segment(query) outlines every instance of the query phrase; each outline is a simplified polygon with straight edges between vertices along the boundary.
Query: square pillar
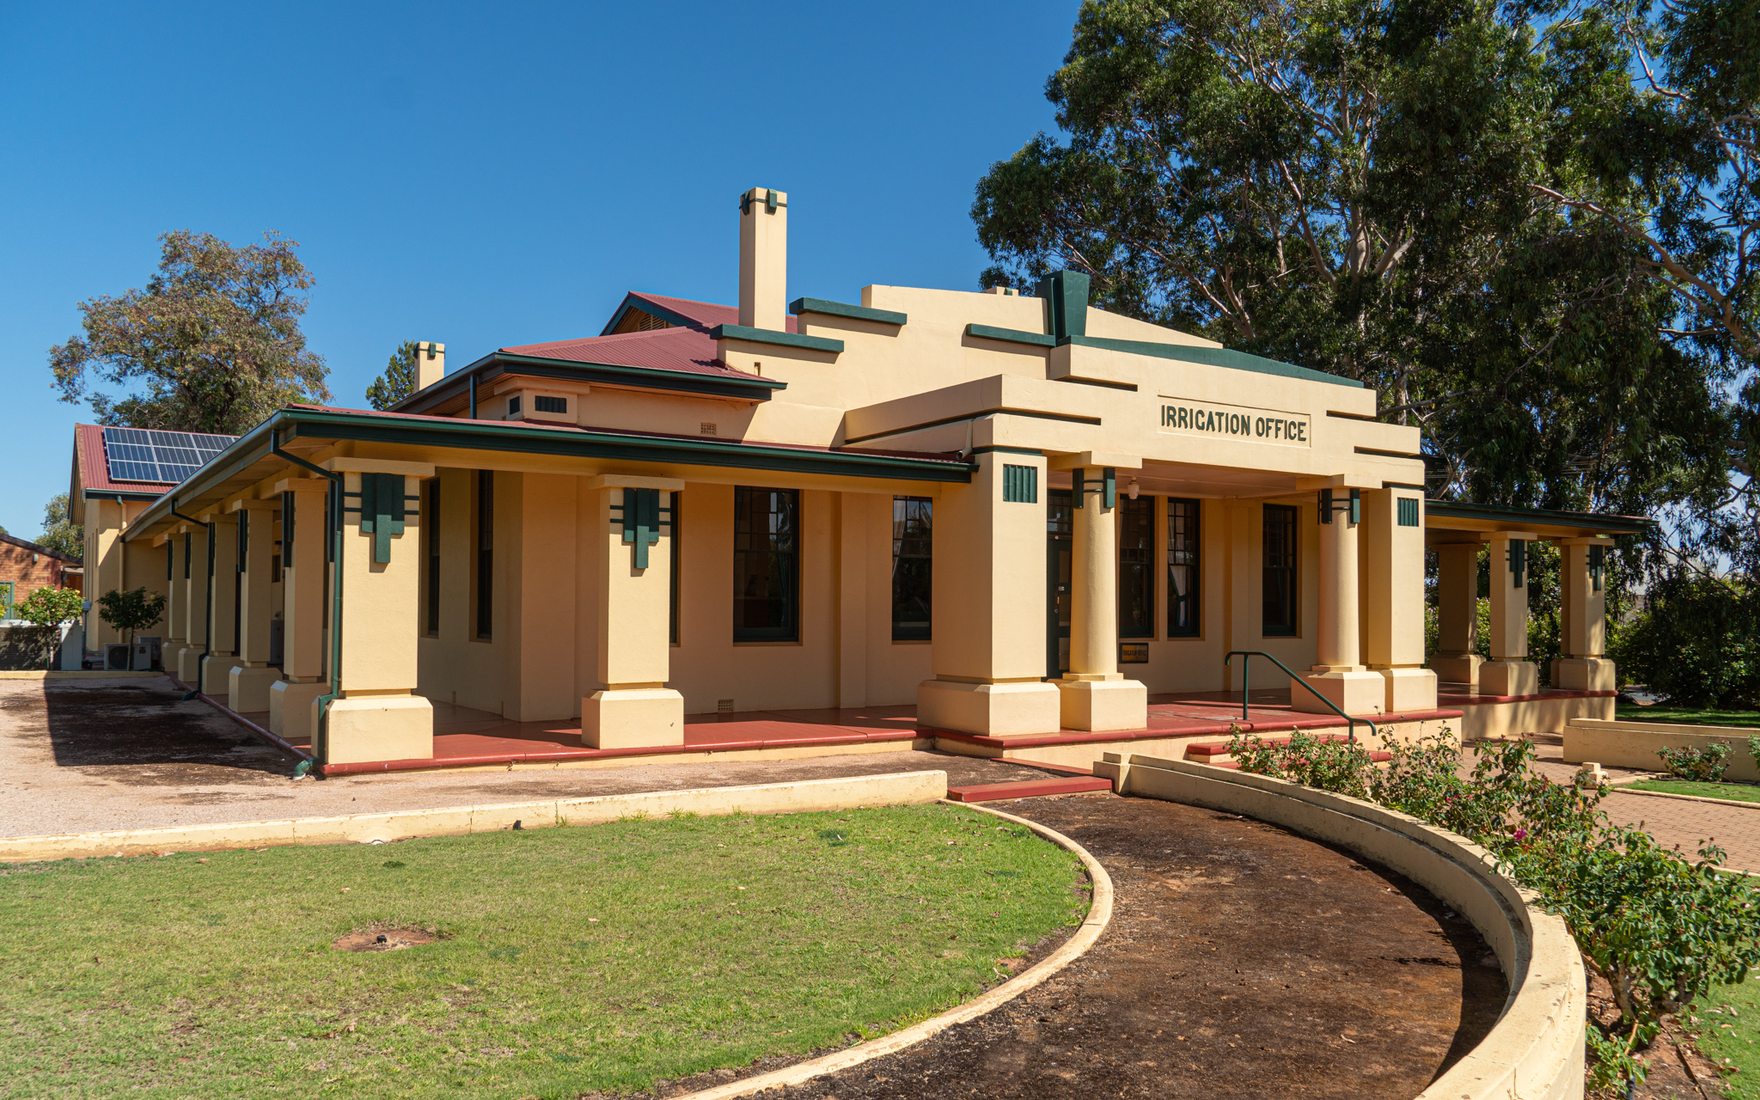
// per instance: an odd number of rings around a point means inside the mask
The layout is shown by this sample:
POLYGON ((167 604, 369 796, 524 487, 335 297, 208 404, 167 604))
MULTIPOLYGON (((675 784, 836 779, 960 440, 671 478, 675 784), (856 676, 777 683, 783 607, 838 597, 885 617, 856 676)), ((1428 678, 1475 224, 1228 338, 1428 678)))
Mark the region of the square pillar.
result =
POLYGON ((969 483, 944 485, 936 496, 933 530, 932 660, 935 676, 918 687, 919 726, 1000 736, 1057 732, 1062 720, 1059 688, 1044 681, 1047 621, 1046 511, 1048 466, 1042 454, 994 451, 974 455, 975 471, 969 483))
POLYGON ((1531 537, 1522 533, 1499 532, 1489 535, 1490 661, 1481 667, 1479 690, 1484 693, 1505 696, 1533 695, 1539 692, 1538 668, 1528 660, 1528 563, 1527 544, 1531 537))
MULTIPOLYGON (((340 633, 341 660, 337 673, 340 695, 325 708, 319 699, 310 703, 310 724, 319 735, 313 746, 326 764, 431 758, 433 754, 433 709, 427 698, 414 694, 417 682, 421 563, 419 527, 427 518, 420 515, 420 482, 435 472, 430 464, 340 458, 336 465, 357 463, 370 469, 344 471, 339 562, 344 596, 340 620, 331 626, 340 633)), ((295 516, 296 537, 305 538, 310 530, 297 530, 307 517, 302 512, 295 516)))
POLYGON ((1362 657, 1369 670, 1378 673, 1385 682, 1385 712, 1394 713, 1434 710, 1437 702, 1437 675, 1424 666, 1424 562, 1423 492, 1417 489, 1364 490, 1361 495, 1362 529, 1359 535, 1361 555, 1362 657))
POLYGON ((188 608, 189 582, 187 578, 188 552, 185 538, 186 530, 180 527, 166 536, 167 572, 166 603, 164 618, 166 633, 161 645, 161 668, 175 678, 179 674, 182 654, 188 643, 188 608))
POLYGON ((228 706, 237 713, 268 711, 270 687, 279 679, 280 670, 269 663, 271 622, 274 614, 271 568, 274 548, 274 513, 280 501, 249 500, 236 502, 230 507, 237 521, 239 649, 236 663, 229 674, 228 706))
POLYGON ((329 481, 319 478, 286 479, 278 484, 282 518, 283 576, 283 657, 281 678, 271 687, 269 702, 269 726, 272 732, 294 743, 313 743, 312 702, 328 691, 324 645, 325 596, 327 591, 326 540, 329 534, 329 481))
POLYGON ((202 663, 209 641, 209 622, 208 609, 212 560, 209 547, 211 525, 204 524, 192 528, 185 536, 189 579, 186 584, 186 615, 184 628, 186 643, 179 656, 175 672, 179 680, 192 687, 199 686, 202 663))
POLYGON ((1438 649, 1430 665, 1441 681, 1477 688, 1483 660, 1477 651, 1478 556, 1482 543, 1475 538, 1471 541, 1441 543, 1436 545, 1439 566, 1438 587, 1438 616, 1439 628, 1438 649))
MULTIPOLYGON (((1316 631, 1316 663, 1302 679, 1321 696, 1349 714, 1379 714, 1385 711, 1387 690, 1384 678, 1361 664, 1359 576, 1360 496, 1353 490, 1323 490, 1317 511, 1321 527, 1318 568, 1318 609, 1316 631)), ((1331 713, 1313 694, 1291 684, 1291 704, 1297 711, 1331 713)))
POLYGON ((213 698, 227 698, 229 691, 231 670, 238 665, 238 595, 239 591, 237 513, 213 516, 211 523, 210 544, 212 551, 212 581, 209 604, 209 654, 202 664, 200 690, 213 698))
POLYGON ((1607 551, 1613 546, 1612 539, 1582 538, 1560 541, 1561 561, 1560 589, 1563 599, 1561 633, 1561 657, 1554 662, 1552 679, 1554 687, 1583 691, 1616 691, 1617 683, 1614 663, 1605 656, 1606 631, 1605 614, 1605 572, 1607 551))
POLYGON ((1141 682, 1126 679, 1118 672, 1117 593, 1117 480, 1114 468, 1079 467, 1072 471, 1073 522, 1072 527, 1070 671, 1058 683, 1061 725, 1078 730, 1139 730, 1147 727, 1147 689, 1141 682))
POLYGON ((670 519, 672 496, 683 484, 672 479, 608 475, 591 479, 582 532, 592 555, 582 614, 595 616, 597 632, 595 690, 582 700, 582 740, 593 748, 613 748, 682 745, 684 740, 683 695, 669 687, 670 560, 674 549, 670 519))

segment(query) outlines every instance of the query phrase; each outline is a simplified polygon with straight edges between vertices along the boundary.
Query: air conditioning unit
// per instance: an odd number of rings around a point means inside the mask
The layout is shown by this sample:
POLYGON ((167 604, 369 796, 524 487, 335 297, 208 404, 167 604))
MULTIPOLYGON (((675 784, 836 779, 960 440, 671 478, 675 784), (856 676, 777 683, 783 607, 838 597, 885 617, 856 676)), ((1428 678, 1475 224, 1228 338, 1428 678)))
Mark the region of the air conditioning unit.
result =
POLYGON ((135 638, 132 669, 144 671, 159 669, 161 665, 161 638, 153 636, 135 638))
POLYGON ((110 643, 105 645, 105 653, 104 666, 105 670, 120 671, 129 670, 131 666, 131 646, 126 643, 110 643))

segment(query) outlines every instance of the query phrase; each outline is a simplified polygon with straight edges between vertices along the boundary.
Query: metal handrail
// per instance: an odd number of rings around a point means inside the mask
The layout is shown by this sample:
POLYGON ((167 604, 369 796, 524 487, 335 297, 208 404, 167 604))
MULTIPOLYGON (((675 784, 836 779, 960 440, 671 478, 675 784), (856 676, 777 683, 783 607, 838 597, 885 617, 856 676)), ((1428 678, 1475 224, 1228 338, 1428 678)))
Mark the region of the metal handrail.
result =
POLYGON ((1294 684, 1298 685, 1321 702, 1326 708, 1347 721, 1347 736, 1351 743, 1355 743, 1355 724, 1360 721, 1368 727, 1372 736, 1379 738, 1378 728, 1371 719, 1353 717, 1318 691, 1297 673, 1269 652, 1258 650, 1231 650, 1225 656, 1225 670, 1231 667, 1232 657, 1243 656, 1242 699, 1242 721, 1249 720, 1248 708, 1251 658, 1256 656, 1265 658, 1286 674, 1294 684))

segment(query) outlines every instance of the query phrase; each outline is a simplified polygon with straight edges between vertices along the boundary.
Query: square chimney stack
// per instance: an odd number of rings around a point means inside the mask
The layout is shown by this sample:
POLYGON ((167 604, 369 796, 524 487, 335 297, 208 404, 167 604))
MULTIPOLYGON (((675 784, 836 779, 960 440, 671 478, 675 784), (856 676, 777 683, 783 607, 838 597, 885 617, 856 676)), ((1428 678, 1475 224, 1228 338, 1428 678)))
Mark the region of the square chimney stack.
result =
POLYGON ((743 193, 740 202, 740 244, 739 323, 744 326, 783 332, 786 327, 786 252, 787 194, 770 188, 754 187, 743 193))
POLYGON ((445 353, 445 344, 430 342, 422 342, 417 344, 415 387, 418 391, 426 388, 440 381, 444 375, 445 353))

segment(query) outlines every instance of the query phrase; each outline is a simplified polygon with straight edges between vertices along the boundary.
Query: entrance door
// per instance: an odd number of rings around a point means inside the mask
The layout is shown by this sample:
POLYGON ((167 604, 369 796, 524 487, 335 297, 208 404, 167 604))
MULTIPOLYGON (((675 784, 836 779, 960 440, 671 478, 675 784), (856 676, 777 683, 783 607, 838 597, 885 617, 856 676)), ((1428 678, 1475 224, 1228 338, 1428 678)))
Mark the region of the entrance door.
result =
POLYGON ((1048 495, 1047 520, 1047 678, 1060 678, 1069 668, 1069 642, 1071 618, 1070 595, 1071 588, 1073 519, 1072 494, 1067 490, 1051 490, 1048 495))

